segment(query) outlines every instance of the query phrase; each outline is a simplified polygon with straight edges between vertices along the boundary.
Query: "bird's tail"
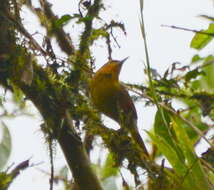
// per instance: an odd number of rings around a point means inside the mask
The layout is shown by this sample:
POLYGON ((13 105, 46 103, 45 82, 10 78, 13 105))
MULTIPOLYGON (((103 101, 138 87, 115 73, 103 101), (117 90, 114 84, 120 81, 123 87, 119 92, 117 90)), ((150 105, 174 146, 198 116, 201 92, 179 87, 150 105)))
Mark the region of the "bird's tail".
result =
POLYGON ((122 128, 125 127, 130 133, 132 137, 135 142, 139 147, 140 148, 143 150, 145 156, 149 158, 149 154, 142 138, 139 133, 137 126, 137 116, 136 118, 132 115, 131 114, 127 115, 122 115, 121 113, 120 118, 120 124, 122 128))
POLYGON ((134 139, 135 143, 138 144, 138 145, 143 151, 145 155, 145 156, 149 157, 149 154, 142 138, 139 133, 137 126, 136 121, 133 121, 131 125, 130 127, 129 125, 129 130, 133 139, 134 139))

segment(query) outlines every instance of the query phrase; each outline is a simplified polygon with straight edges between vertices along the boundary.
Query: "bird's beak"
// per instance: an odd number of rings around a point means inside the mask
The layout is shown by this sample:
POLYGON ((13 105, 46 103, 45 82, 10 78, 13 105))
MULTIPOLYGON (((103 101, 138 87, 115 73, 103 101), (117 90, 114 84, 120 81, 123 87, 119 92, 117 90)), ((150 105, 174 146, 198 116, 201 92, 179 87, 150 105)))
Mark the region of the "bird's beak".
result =
POLYGON ((127 57, 123 59, 124 60, 119 61, 119 68, 118 66, 119 70, 118 73, 120 73, 120 71, 124 62, 130 57, 127 57))
POLYGON ((121 66, 129 57, 127 57, 122 60, 120 62, 121 66))

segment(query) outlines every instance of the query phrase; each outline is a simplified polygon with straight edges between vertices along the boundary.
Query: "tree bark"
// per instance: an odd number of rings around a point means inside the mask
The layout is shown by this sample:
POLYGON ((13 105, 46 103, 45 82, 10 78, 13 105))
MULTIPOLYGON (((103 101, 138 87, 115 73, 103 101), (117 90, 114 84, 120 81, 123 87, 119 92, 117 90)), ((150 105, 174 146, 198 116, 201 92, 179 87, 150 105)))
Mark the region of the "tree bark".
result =
MULTIPOLYGON (((32 66, 33 70, 33 78, 31 84, 25 84, 21 79, 24 67, 24 66, 18 63, 19 56, 24 56, 16 44, 16 38, 13 24, 9 22, 6 15, 11 14, 8 0, 0 0, 0 73, 0 84, 5 88, 13 90, 11 83, 23 91, 26 97, 32 101, 43 117, 45 123, 55 136, 61 147, 64 153, 66 160, 74 178, 75 182, 80 190, 100 190, 102 189, 101 185, 92 168, 84 147, 78 136, 71 130, 72 124, 72 120, 69 116, 69 112, 67 110, 66 105, 60 105, 63 100, 63 94, 61 97, 56 95, 64 92, 56 92, 57 87, 50 81, 48 74, 45 70, 34 62, 32 66), (39 84, 41 81, 44 87, 43 89, 39 84)), ((29 53, 25 52, 26 56, 29 53)))

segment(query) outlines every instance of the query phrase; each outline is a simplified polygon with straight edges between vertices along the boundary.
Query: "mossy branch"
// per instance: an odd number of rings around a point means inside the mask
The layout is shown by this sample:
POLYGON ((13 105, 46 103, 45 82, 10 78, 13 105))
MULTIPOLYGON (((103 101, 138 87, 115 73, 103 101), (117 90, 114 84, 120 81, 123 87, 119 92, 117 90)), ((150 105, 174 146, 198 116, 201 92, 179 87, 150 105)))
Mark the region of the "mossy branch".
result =
POLYGON ((58 44, 62 51, 69 55, 73 54, 75 51, 75 49, 73 45, 72 40, 62 27, 55 27, 55 23, 58 19, 58 18, 53 12, 51 8, 51 4, 49 3, 45 0, 40 0, 40 4, 42 9, 38 8, 34 8, 31 3, 30 4, 27 0, 26 5, 36 16, 37 16, 41 24, 41 25, 45 27, 48 34, 50 36, 52 35, 56 37, 57 40, 56 40, 58 44))
POLYGON ((9 85, 8 80, 22 90, 26 97, 31 100, 40 112, 45 122, 52 132, 54 136, 60 144, 75 180, 80 189, 101 190, 102 188, 90 165, 87 155, 81 141, 78 141, 76 136, 70 129, 71 122, 68 118, 67 109, 64 99, 65 99, 63 90, 58 88, 54 82, 50 77, 48 71, 37 65, 35 61, 33 63, 33 79, 30 85, 27 84, 21 80, 24 64, 20 61, 20 57, 24 58, 28 53, 20 47, 16 45, 16 39, 14 31, 14 26, 8 21, 6 16, 1 16, 8 12, 9 12, 9 4, 7 0, 2 0, 0 10, 0 41, 1 39, 0 48, 0 84, 7 88, 9 85))

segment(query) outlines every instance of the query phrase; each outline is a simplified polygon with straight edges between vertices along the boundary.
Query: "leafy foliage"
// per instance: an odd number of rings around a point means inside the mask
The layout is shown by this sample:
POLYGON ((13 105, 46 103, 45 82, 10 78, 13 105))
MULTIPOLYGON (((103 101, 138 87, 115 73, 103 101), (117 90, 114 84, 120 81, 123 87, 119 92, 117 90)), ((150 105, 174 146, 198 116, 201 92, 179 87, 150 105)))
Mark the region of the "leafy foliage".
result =
POLYGON ((8 129, 8 127, 5 123, 1 122, 0 125, 0 132, 2 133, 0 133, 2 137, 1 139, 0 146, 0 153, 1 151, 0 158, 0 169, 1 171, 7 162, 11 153, 12 146, 11 139, 11 135, 8 129))
MULTIPOLYGON (((167 176, 174 181, 174 186, 170 183, 163 189, 202 189, 212 189, 213 183, 211 186, 210 182, 209 173, 207 176, 207 170, 211 174, 213 170, 209 171, 202 163, 199 156, 196 155, 195 148, 200 139, 205 139, 212 150, 214 147, 205 135, 212 128, 209 124, 203 120, 203 116, 208 116, 213 122, 212 112, 213 106, 213 66, 214 60, 212 55, 203 58, 197 54, 192 58, 192 62, 188 65, 179 68, 176 64, 172 64, 172 69, 167 69, 163 76, 159 74, 153 75, 154 71, 147 72, 149 80, 149 87, 137 87, 137 89, 141 91, 143 98, 149 98, 151 103, 155 104, 158 110, 156 113, 154 125, 154 132, 147 132, 157 148, 167 159, 173 168, 178 178, 168 173, 167 176), (175 109, 173 105, 175 102, 180 106, 183 104, 185 108, 179 109, 175 109)), ((209 28, 201 32, 198 32, 192 40, 191 47, 200 50, 207 46, 213 38, 213 24, 210 24, 209 28)), ((144 27, 142 17, 141 27, 145 42, 146 40, 144 27)), ((147 60, 147 70, 150 70, 149 60, 147 60)), ((159 158, 159 153, 155 155, 159 158)), ((144 47, 147 49, 146 42, 144 47)))
MULTIPOLYGON (((41 0, 39 7, 34 7, 30 1, 21 1, 20 6, 27 6, 37 17, 41 25, 45 28, 44 41, 42 45, 35 40, 22 25, 18 7, 15 1, 11 1, 15 10, 11 11, 12 18, 5 14, 7 21, 0 26, 9 27, 10 35, 17 38, 16 42, 6 38, 0 29, 0 38, 12 43, 7 50, 7 55, 1 53, 2 47, 0 42, 0 83, 5 89, 9 89, 13 94, 13 101, 19 104, 19 109, 24 108, 26 99, 31 100, 35 105, 44 119, 44 124, 40 126, 47 139, 57 140, 65 154, 66 159, 73 175, 74 183, 69 181, 67 167, 62 169, 59 174, 65 185, 65 189, 74 188, 78 185, 85 189, 101 189, 100 180, 106 189, 116 189, 116 179, 121 177, 124 189, 130 189, 128 183, 118 174, 121 167, 126 167, 134 178, 136 186, 147 186, 150 190, 157 189, 188 190, 192 189, 199 190, 209 190, 213 189, 213 170, 210 166, 213 162, 213 145, 205 134, 211 131, 212 126, 204 117, 214 121, 214 111, 213 107, 214 93, 214 55, 201 56, 199 52, 193 56, 189 64, 182 66, 178 63, 173 63, 162 75, 150 66, 144 22, 143 8, 143 0, 140 1, 141 13, 141 31, 143 36, 146 53, 146 64, 145 73, 149 79, 148 84, 130 85, 135 94, 135 99, 146 101, 146 106, 155 106, 157 110, 152 131, 148 132, 154 150, 152 157, 146 157, 136 145, 131 137, 125 131, 109 129, 101 120, 100 116, 91 104, 89 96, 89 82, 95 66, 95 59, 92 51, 96 41, 100 39, 104 40, 108 54, 108 58, 112 60, 112 41, 117 42, 113 32, 118 29, 126 33, 124 25, 120 22, 113 21, 107 22, 100 17, 102 11, 106 10, 102 0, 87 1, 79 1, 78 10, 71 14, 62 15, 59 19, 54 13, 50 5, 46 0, 41 0), (97 146, 93 143, 97 136, 101 137, 109 153, 104 165, 95 164, 95 170, 99 177, 99 182, 91 169, 88 157, 97 146), (76 36, 69 36, 64 30, 64 26, 71 23, 82 28, 76 36), (197 144, 203 139, 208 143, 209 147, 201 156, 196 154, 197 144), (56 39, 58 46, 65 54, 65 59, 55 55, 55 49, 52 45, 52 39, 56 39), (147 185, 142 179, 141 170, 147 174, 147 185), (163 163, 166 158, 170 162, 170 168, 163 163), (163 159, 162 164, 158 164, 157 159, 163 159), (74 46, 73 37, 78 39, 74 46), (88 148, 86 153, 83 144, 88 148), (7 26, 8 22, 12 26, 7 26), (40 61, 41 56, 44 61, 40 61)), ((191 42, 190 47, 201 50, 210 44, 213 38, 214 24, 210 23, 208 29, 197 32, 191 42)), ((2 144, 0 144, 0 168, 4 166, 9 156, 11 148, 11 137, 5 125, 2 144)), ((13 173, 2 172, 0 178, 0 185, 3 187, 12 182, 13 173)), ((52 184, 58 181, 51 172, 52 184)), ((24 168, 28 167, 28 162, 23 162, 24 168)), ((4 100, 0 99, 0 106, 4 100)))
POLYGON ((207 30, 203 30, 204 34, 200 33, 197 33, 193 38, 190 45, 191 47, 196 49, 199 50, 203 49, 206 45, 211 42, 214 36, 214 24, 211 23, 208 28, 207 30))

